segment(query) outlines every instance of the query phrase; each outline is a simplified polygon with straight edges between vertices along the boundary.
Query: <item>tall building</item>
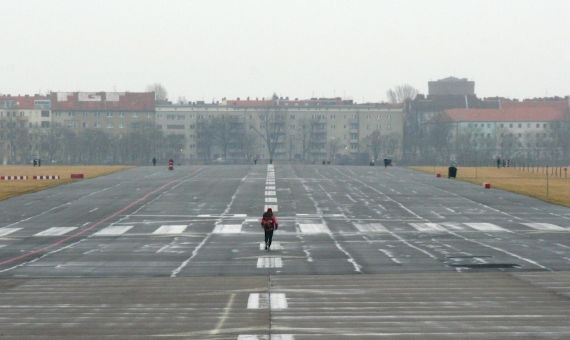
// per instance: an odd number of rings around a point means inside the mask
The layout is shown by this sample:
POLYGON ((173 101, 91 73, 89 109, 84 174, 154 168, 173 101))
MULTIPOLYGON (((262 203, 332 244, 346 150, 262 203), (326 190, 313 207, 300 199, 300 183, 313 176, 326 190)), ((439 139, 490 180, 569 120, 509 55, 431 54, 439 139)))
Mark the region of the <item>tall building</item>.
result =
POLYGON ((284 98, 242 100, 238 99, 211 104, 200 102, 181 105, 157 105, 157 123, 166 134, 184 135, 186 142, 183 152, 187 160, 238 159, 278 159, 314 161, 319 162, 340 157, 370 159, 370 143, 384 143, 382 156, 399 157, 401 147, 403 126, 403 107, 377 103, 360 104, 338 98, 315 98, 304 100, 284 98), (374 134, 382 138, 370 138, 374 134))
POLYGON ((428 81, 428 94, 430 97, 437 96, 475 96, 475 81, 470 81, 465 78, 448 77, 448 78, 441 79, 436 81, 428 81))

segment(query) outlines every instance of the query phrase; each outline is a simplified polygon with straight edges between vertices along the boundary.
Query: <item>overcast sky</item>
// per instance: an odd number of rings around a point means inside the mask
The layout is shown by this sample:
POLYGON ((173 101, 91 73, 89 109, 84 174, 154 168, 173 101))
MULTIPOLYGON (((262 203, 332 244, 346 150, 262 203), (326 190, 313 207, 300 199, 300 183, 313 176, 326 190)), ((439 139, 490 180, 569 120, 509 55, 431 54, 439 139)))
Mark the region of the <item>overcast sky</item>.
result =
POLYGON ((53 91, 143 91, 148 83, 159 82, 167 88, 171 101, 183 96, 190 100, 204 100, 269 96, 274 92, 282 96, 305 98, 315 96, 340 96, 354 99, 359 102, 386 100, 386 89, 406 82, 426 93, 428 81, 450 76, 465 77, 476 81, 476 93, 480 96, 535 97, 539 96, 570 95, 570 1, 564 0, 464 0, 332 1, 209 0, 157 1, 135 0, 96 1, 68 0, 2 0, 0 4, 2 40, 0 54, 0 93, 20 94, 53 91))

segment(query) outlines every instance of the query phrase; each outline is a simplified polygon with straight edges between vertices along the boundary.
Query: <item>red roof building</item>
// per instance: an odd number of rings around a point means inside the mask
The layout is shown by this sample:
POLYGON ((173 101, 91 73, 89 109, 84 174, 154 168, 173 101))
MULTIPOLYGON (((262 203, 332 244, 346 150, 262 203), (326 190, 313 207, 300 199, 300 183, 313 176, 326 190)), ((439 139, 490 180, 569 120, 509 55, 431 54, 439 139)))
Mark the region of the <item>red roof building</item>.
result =
POLYGON ((155 112, 155 97, 153 92, 131 93, 133 92, 54 92, 50 94, 51 100, 52 110, 57 111, 116 111, 135 112, 133 111, 144 112, 155 112))

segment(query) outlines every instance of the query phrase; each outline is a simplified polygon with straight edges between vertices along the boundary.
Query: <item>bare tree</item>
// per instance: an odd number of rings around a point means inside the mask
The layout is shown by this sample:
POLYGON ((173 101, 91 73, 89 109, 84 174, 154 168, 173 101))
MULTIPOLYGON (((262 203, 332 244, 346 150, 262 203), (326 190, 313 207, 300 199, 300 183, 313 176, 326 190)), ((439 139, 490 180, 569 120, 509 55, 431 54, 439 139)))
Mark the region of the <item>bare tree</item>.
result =
POLYGON ((269 154, 270 162, 274 159, 275 153, 279 145, 284 141, 285 137, 286 115, 286 111, 281 108, 277 100, 277 97, 274 93, 273 98, 273 105, 259 113, 259 119, 261 126, 252 126, 253 130, 262 138, 266 145, 269 154))
POLYGON ((167 102, 168 100, 168 94, 166 89, 162 84, 158 83, 154 83, 154 84, 149 85, 145 88, 149 92, 154 92, 155 94, 155 100, 158 102, 167 102))
POLYGON ((403 103, 407 100, 414 100, 418 93, 418 90, 408 84, 404 84, 395 87, 387 91, 388 101, 393 104, 399 104, 403 103))

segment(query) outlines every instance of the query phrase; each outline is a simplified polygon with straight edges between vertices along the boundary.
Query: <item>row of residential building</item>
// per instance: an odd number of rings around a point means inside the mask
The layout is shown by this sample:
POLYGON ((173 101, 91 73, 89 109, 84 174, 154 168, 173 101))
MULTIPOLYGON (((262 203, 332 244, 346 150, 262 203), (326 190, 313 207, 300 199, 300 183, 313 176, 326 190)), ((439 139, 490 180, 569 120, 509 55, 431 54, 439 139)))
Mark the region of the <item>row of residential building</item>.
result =
MULTIPOLYGON (((516 157, 533 155, 552 148, 554 143, 560 143, 560 125, 568 121, 570 116, 570 101, 567 97, 542 100, 515 101, 499 98, 478 98, 475 94, 475 82, 451 77, 429 83, 428 96, 421 95, 400 105, 381 103, 357 103, 339 98, 292 99, 274 96, 268 99, 238 99, 207 103, 201 101, 179 104, 155 101, 153 92, 54 92, 44 96, 0 96, 0 129, 30 129, 41 132, 56 126, 68 128, 79 134, 88 129, 99 129, 115 136, 121 136, 141 126, 157 126, 164 134, 180 136, 179 159, 188 161, 205 160, 280 159, 314 161, 342 159, 351 160, 367 160, 386 157, 413 161, 437 158, 444 160, 464 157, 460 154, 480 152, 486 157, 516 157)), ((6 137, 4 132, 0 137, 0 142, 6 137)))

